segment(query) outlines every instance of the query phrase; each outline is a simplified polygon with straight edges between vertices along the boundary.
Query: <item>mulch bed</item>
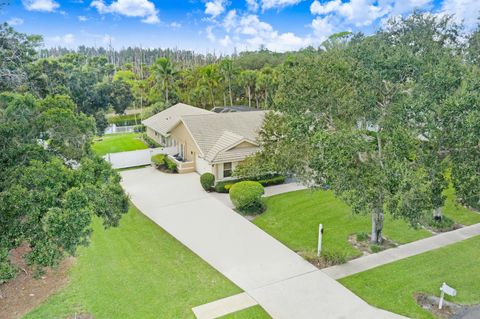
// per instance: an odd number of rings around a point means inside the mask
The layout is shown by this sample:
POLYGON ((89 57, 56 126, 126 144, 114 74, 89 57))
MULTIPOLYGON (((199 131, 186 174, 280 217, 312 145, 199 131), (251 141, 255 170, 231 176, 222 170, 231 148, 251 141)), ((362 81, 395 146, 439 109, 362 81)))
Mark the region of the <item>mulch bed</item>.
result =
POLYGON ((443 319, 473 319, 480 318, 480 305, 473 305, 469 306, 461 305, 451 302, 444 300, 444 303, 442 309, 438 309, 440 298, 436 296, 432 296, 421 293, 417 293, 413 296, 419 306, 428 311, 436 318, 443 319))
MULTIPOLYGON (((27 266, 22 256, 29 251, 28 246, 23 245, 11 252, 11 262, 19 269, 16 278, 6 283, 0 285, 0 319, 8 319, 19 318, 35 308, 48 298, 52 294, 56 292, 68 283, 68 271, 75 261, 74 257, 69 257, 62 261, 57 269, 47 269, 45 274, 36 280, 33 275, 33 270, 27 266)), ((90 318, 77 316, 77 318, 90 318)))

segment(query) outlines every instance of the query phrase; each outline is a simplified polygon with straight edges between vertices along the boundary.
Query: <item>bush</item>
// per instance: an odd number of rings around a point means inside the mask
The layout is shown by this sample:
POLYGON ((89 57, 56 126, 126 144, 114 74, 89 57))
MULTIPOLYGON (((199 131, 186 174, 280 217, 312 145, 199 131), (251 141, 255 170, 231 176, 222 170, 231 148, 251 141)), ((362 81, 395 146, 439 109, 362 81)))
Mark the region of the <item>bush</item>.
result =
POLYGON ((230 188, 236 183, 242 181, 240 180, 229 180, 227 181, 220 181, 215 184, 214 188, 216 192, 221 193, 228 193, 230 188))
POLYGON ((441 219, 438 220, 434 219, 432 215, 430 215, 428 222, 428 226, 430 226, 434 231, 439 232, 443 232, 453 230, 455 227, 455 222, 451 219, 444 215, 443 215, 441 219))
POLYGON ((151 158, 152 163, 158 168, 159 168, 165 165, 165 161, 166 155, 164 154, 155 154, 157 155, 153 155, 151 158))
POLYGON ((139 114, 136 115, 136 119, 137 121, 135 123, 135 115, 133 114, 125 114, 123 115, 119 115, 113 116, 107 119, 109 124, 114 124, 118 126, 128 126, 140 124, 141 120, 143 119, 141 115, 139 114))
POLYGON ((369 248, 372 253, 377 253, 385 249, 381 246, 376 244, 371 244, 369 248))
POLYGON ((331 266, 346 263, 347 261, 347 257, 346 252, 342 251, 343 252, 326 250, 321 252, 321 256, 325 262, 326 265, 331 266))
POLYGON ((205 191, 211 191, 214 186, 215 182, 215 178, 213 174, 211 173, 205 173, 200 176, 200 182, 202 186, 205 191))
POLYGON ((286 181, 284 176, 276 175, 278 176, 267 177, 269 178, 265 177, 260 179, 233 179, 225 181, 220 181, 215 184, 214 189, 216 192, 221 193, 228 193, 231 187, 235 184, 239 182, 247 180, 256 181, 265 187, 275 185, 282 184, 286 181))
POLYGON ((171 160, 167 155, 163 154, 157 154, 151 157, 152 164, 153 163, 154 164, 156 168, 163 171, 172 173, 177 171, 177 167, 176 163, 171 160))
POLYGON ((264 208, 261 196, 264 194, 264 187, 260 183, 253 181, 243 181, 235 184, 230 188, 230 198, 236 209, 243 213, 248 214, 255 214, 263 212, 263 208, 264 208))
POLYGON ((370 238, 369 237, 368 233, 364 232, 358 232, 360 233, 356 233, 356 238, 357 242, 361 242, 366 241, 370 238))
POLYGON ((175 172, 177 171, 177 167, 176 163, 166 156, 164 162, 165 160, 165 163, 167 170, 171 172, 175 172))
POLYGON ((259 183, 266 187, 266 186, 270 186, 274 185, 283 184, 285 181, 285 176, 273 176, 275 177, 270 177, 272 178, 258 180, 259 183))
POLYGON ((134 132, 141 133, 141 132, 145 132, 146 128, 145 126, 141 124, 142 125, 135 125, 133 129, 134 129, 134 132))
POLYGON ((161 145, 151 138, 145 133, 143 133, 142 136, 143 141, 151 148, 156 148, 161 147, 161 145))

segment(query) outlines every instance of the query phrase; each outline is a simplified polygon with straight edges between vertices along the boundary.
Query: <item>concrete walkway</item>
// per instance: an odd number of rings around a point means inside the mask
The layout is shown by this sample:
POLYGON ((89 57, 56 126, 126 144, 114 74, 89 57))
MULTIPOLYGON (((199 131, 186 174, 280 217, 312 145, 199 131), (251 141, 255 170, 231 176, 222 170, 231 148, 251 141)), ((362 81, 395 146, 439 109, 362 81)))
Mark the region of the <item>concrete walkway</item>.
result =
POLYGON ((338 279, 374 268, 386 264, 439 248, 467 239, 476 236, 480 235, 480 224, 477 224, 465 227, 452 231, 440 234, 391 249, 386 250, 378 253, 355 259, 344 264, 323 269, 322 271, 334 279, 338 279))
POLYGON ((396 319, 404 317, 383 311, 370 306, 356 295, 306 261, 289 249, 219 201, 203 191, 197 174, 164 174, 150 167, 122 172, 122 185, 130 196, 132 201, 142 212, 242 289, 274 318, 297 319, 310 319, 314 318, 331 319, 349 318, 364 319, 396 319))
MULTIPOLYGON (((298 183, 287 183, 283 184, 265 187, 265 192, 264 197, 274 196, 274 195, 306 189, 306 187, 298 183)), ((230 208, 234 208, 234 207, 229 197, 229 193, 219 193, 213 192, 209 195, 220 201, 225 205, 230 208)))

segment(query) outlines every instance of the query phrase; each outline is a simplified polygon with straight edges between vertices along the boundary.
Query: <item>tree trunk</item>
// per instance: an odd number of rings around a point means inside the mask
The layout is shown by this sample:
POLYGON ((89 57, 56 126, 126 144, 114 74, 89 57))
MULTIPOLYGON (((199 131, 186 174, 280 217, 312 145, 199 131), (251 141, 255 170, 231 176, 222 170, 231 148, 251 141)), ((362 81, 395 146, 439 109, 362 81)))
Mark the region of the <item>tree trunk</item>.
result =
POLYGON ((165 106, 167 107, 169 102, 169 98, 168 100, 169 95, 168 82, 165 82, 166 93, 165 100, 166 100, 165 104, 166 104, 165 106))
POLYGON ((248 93, 249 107, 251 107, 251 91, 249 85, 248 87, 248 93))
POLYGON ((233 106, 233 99, 232 95, 231 82, 230 77, 228 82, 229 88, 229 94, 230 102, 230 106, 233 106))
POLYGON ((265 105, 265 109, 269 108, 268 107, 268 91, 266 88, 265 93, 265 102, 264 100, 265 105))
POLYGON ((213 88, 211 86, 210 90, 210 94, 211 98, 212 106, 215 107, 214 96, 213 92, 213 88))
POLYGON ((227 104, 226 99, 226 95, 224 90, 223 93, 223 99, 224 103, 223 106, 226 106, 227 104))
POLYGON ((382 231, 383 231, 384 215, 383 210, 379 208, 376 208, 372 214, 372 225, 371 242, 374 244, 381 244, 383 240, 382 231))
POLYGON ((433 219, 437 221, 443 220, 442 219, 443 216, 442 211, 442 207, 438 207, 433 210, 433 219))

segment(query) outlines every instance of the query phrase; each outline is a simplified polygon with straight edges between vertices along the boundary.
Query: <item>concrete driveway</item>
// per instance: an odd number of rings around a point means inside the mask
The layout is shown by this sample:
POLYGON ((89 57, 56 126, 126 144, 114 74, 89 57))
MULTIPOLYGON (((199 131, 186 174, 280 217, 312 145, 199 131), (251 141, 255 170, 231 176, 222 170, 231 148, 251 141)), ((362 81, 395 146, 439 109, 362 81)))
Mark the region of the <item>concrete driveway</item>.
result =
POLYGON ((298 319, 325 318, 351 318, 362 319, 403 318, 403 317, 373 308, 351 292, 303 259, 295 253, 206 192, 201 188, 198 174, 164 174, 150 167, 120 172, 123 178, 122 185, 130 196, 133 203, 146 215, 246 292, 262 306, 273 318, 298 319))

